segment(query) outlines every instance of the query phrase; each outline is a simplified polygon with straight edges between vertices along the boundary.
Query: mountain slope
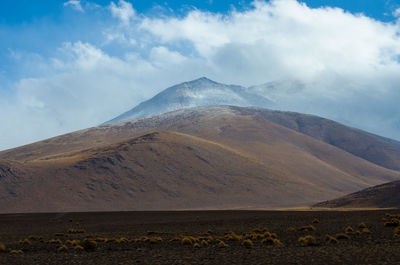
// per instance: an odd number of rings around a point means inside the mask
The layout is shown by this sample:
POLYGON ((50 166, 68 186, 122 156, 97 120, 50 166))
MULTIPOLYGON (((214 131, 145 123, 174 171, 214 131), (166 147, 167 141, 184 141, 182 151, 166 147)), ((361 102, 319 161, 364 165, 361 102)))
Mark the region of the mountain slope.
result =
MULTIPOLYGON (((95 127, 13 149, 0 152, 0 191, 5 203, 0 205, 0 212, 25 211, 75 211, 98 210, 158 210, 210 208, 217 209, 255 207, 264 208, 287 207, 309 204, 338 197, 377 184, 400 179, 400 172, 384 168, 327 143, 271 121, 264 117, 276 113, 268 110, 221 106, 186 109, 151 117, 95 127)), ((296 114, 307 120, 316 118, 296 114)), ((346 129, 341 133, 346 137, 346 129)))
POLYGON ((146 117, 168 112, 184 108, 201 106, 224 105, 247 106, 272 107, 273 103, 267 99, 252 92, 243 87, 235 85, 227 85, 215 82, 209 79, 202 77, 202 78, 176 85, 166 89, 150 99, 141 103, 132 109, 105 123, 105 124, 142 117, 146 117))
POLYGON ((333 200, 322 202, 315 205, 317 207, 340 208, 400 208, 400 181, 396 181, 387 183, 368 188, 333 200))
POLYGON ((273 111, 266 111, 262 109, 250 109, 252 110, 242 109, 243 114, 249 113, 249 115, 258 115, 265 119, 297 131, 324 142, 337 147, 371 162, 390 169, 400 170, 400 142, 379 136, 354 128, 349 127, 327 119, 312 115, 307 115, 293 112, 273 111))

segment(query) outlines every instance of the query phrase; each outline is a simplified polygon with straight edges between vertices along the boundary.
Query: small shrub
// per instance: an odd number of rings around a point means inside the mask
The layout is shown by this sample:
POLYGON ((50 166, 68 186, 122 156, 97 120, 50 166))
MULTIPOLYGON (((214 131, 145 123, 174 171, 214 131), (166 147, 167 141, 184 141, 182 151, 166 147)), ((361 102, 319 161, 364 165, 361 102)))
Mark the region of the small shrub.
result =
POLYGON ((181 244, 184 245, 192 245, 193 241, 188 237, 184 237, 181 241, 181 244))
POLYGON ((269 237, 264 239, 260 242, 263 244, 268 245, 282 245, 282 242, 281 244, 280 240, 272 238, 273 237, 269 237))
POLYGON ((162 242, 164 240, 160 237, 154 237, 149 239, 151 240, 149 242, 152 244, 154 244, 162 242))
POLYGON ((314 219, 312 222, 313 224, 317 224, 321 222, 317 219, 314 219))
POLYGON ((254 245, 252 241, 249 239, 245 240, 242 242, 242 244, 243 246, 248 247, 248 248, 253 246, 254 245))
POLYGON ((348 234, 353 234, 354 233, 354 229, 350 226, 349 226, 345 229, 345 233, 348 234))
POLYGON ((6 252, 7 251, 6 246, 2 243, 0 241, 0 252, 6 252))
POLYGON ((366 224, 363 222, 361 222, 358 226, 358 228, 364 229, 362 228, 367 228, 366 224))
POLYGON ((400 221, 397 219, 394 218, 389 221, 384 223, 384 226, 387 227, 396 227, 400 225, 400 221))
POLYGON ((41 240, 42 238, 42 237, 34 235, 31 235, 27 238, 30 240, 41 240))
POLYGON ((68 235, 64 233, 55 233, 54 236, 59 237, 67 237, 68 235))
POLYGON ((229 247, 230 246, 225 243, 225 241, 224 243, 221 239, 218 244, 218 247, 223 248, 229 247))
POLYGON ((316 240, 314 236, 308 235, 304 237, 300 237, 298 240, 298 241, 303 243, 308 246, 315 246, 316 244, 316 240))
POLYGON ((367 228, 363 228, 362 231, 363 234, 371 234, 371 231, 367 228))
POLYGON ((73 234, 86 233, 86 230, 84 229, 74 229, 72 228, 68 230, 68 233, 73 234))
POLYGON ((335 244, 339 243, 339 240, 336 238, 330 235, 325 235, 325 239, 328 243, 335 244))
POLYGON ((65 245, 60 246, 57 250, 60 252, 63 252, 68 250, 68 247, 65 245))
POLYGON ((204 240, 202 240, 201 243, 202 246, 205 247, 209 245, 208 241, 204 240))
POLYGON ((62 244, 62 241, 59 239, 52 239, 48 241, 48 243, 53 244, 62 244))
POLYGON ((286 231, 289 232, 295 232, 296 230, 297 229, 293 227, 289 227, 289 229, 288 227, 286 231))
POLYGON ((356 235, 360 235, 362 233, 358 230, 354 232, 356 235))
POLYGON ((225 239, 229 241, 238 241, 242 240, 242 236, 240 236, 234 233, 235 232, 230 232, 229 234, 225 235, 225 239))
POLYGON ((21 250, 10 250, 10 253, 13 254, 22 254, 25 253, 21 250))
POLYGON ((79 251, 83 251, 84 249, 85 248, 80 245, 78 245, 74 247, 74 250, 79 251))
POLYGON ((192 245, 194 246, 192 247, 196 248, 200 248, 200 247, 199 243, 196 243, 192 245))
POLYGON ((341 240, 349 240, 350 238, 351 237, 344 233, 338 233, 340 234, 336 234, 336 239, 341 240))
POLYGON ((21 240, 20 239, 19 244, 24 245, 31 245, 31 243, 29 239, 23 239, 25 240, 21 240))
POLYGON ((87 239, 86 239, 82 241, 82 244, 81 244, 84 249, 84 250, 89 252, 91 251, 95 251, 97 248, 97 242, 93 240, 87 239))
POLYGON ((298 230, 307 232, 311 231, 315 231, 316 229, 313 225, 309 225, 307 226, 303 226, 298 229, 298 230))

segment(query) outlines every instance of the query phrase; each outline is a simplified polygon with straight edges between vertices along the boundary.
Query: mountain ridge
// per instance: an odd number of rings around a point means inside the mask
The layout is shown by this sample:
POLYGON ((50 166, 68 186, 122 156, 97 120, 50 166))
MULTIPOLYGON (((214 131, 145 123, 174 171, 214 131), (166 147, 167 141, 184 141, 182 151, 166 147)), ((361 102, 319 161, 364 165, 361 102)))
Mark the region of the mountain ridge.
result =
MULTIPOLYGON (((8 194, 0 208, 0 212, 24 211, 84 211, 115 210, 166 210, 189 209, 226 209, 255 207, 262 208, 276 208, 308 205, 321 201, 338 197, 371 186, 400 179, 400 172, 382 167, 319 139, 269 120, 269 116, 276 116, 292 123, 301 118, 304 125, 302 130, 312 135, 313 130, 304 130, 320 120, 314 116, 271 111, 266 109, 225 106, 214 106, 185 109, 145 118, 141 118, 90 128, 22 147, 0 152, 0 187, 0 194, 8 194)), ((340 135, 346 136, 350 128, 344 127, 340 135)), ((323 127, 329 128, 329 124, 321 123, 323 127)))
POLYGON ((142 102, 133 108, 110 120, 102 124, 105 124, 142 117, 151 116, 185 108, 202 106, 225 105, 231 105, 247 107, 250 106, 269 107, 273 106, 273 102, 267 99, 249 91, 247 88, 236 85, 228 85, 216 82, 205 77, 202 77, 197 79, 178 84, 165 89, 148 100, 142 102))

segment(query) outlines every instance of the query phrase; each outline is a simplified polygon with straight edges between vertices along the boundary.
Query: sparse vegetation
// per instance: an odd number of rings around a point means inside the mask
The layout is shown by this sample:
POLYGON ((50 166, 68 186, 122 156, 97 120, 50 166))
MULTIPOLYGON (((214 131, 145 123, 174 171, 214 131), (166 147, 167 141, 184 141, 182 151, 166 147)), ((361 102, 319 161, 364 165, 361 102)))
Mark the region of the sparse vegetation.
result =
POLYGON ((312 231, 316 231, 316 229, 313 225, 309 225, 307 226, 303 226, 298 229, 300 231, 308 232, 312 231))
POLYGON ((0 252, 6 252, 7 251, 6 246, 2 243, 0 241, 0 252))
POLYGON ((221 240, 220 242, 219 240, 218 247, 223 248, 229 247, 229 245, 225 243, 225 242, 221 240))
POLYGON ((62 245, 57 249, 59 252, 63 252, 68 250, 68 247, 66 245, 62 245))
POLYGON ((83 251, 84 249, 85 248, 80 245, 78 245, 74 247, 74 250, 79 251, 83 251))
POLYGON ((72 228, 68 230, 68 233, 71 234, 77 234, 86 233, 86 230, 84 229, 76 229, 72 228))
POLYGON ((345 229, 345 233, 348 234, 354 234, 354 229, 350 226, 349 226, 345 229))
POLYGON ((23 254, 24 253, 23 250, 10 250, 10 254, 23 254))
POLYGON ((349 240, 350 238, 351 237, 344 233, 338 233, 340 234, 336 234, 336 239, 341 240, 349 240))
POLYGON ((339 243, 339 240, 336 238, 328 234, 326 236, 325 234, 325 239, 328 243, 335 244, 339 243))
POLYGON ((312 222, 313 224, 317 224, 321 222, 319 220, 315 218, 312 222))
POLYGON ((308 246, 315 246, 316 244, 316 239, 315 237, 311 235, 306 235, 308 236, 301 237, 297 240, 302 243, 308 246))
POLYGON ((87 239, 86 239, 82 241, 82 244, 81 244, 84 249, 84 250, 89 252, 91 251, 95 251, 97 248, 97 242, 93 240, 87 239))
POLYGON ((358 226, 358 228, 364 229, 362 228, 367 228, 366 224, 363 222, 361 222, 358 226))
POLYGON ((366 234, 371 234, 371 231, 367 228, 366 227, 362 229, 361 233, 366 234))
POLYGON ((20 239, 19 244, 24 245, 31 245, 31 243, 29 239, 23 239, 25 240, 21 240, 20 239))
POLYGON ((384 226, 387 227, 396 227, 400 225, 400 220, 396 218, 392 218, 391 220, 384 223, 384 226))
POLYGON ((187 237, 185 237, 181 240, 181 244, 184 245, 192 245, 193 241, 192 242, 191 238, 187 237))
POLYGON ((252 247, 254 245, 252 241, 249 239, 245 240, 242 242, 242 244, 243 246, 248 247, 252 247))

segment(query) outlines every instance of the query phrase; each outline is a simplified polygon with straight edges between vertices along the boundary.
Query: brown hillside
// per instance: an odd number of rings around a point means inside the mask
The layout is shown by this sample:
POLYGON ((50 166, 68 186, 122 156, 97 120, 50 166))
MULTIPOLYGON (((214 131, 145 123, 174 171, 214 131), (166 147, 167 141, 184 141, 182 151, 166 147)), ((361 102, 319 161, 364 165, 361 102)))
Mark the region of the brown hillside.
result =
POLYGON ((400 181, 396 181, 387 183, 368 188, 361 191, 357 192, 332 200, 319 203, 314 206, 318 207, 339 208, 400 208, 400 181))
POLYGON ((341 196, 377 184, 400 179, 400 173, 377 165, 324 142, 261 117, 258 110, 251 114, 252 109, 225 107, 209 107, 183 110, 162 115, 92 128, 61 136, 18 148, 0 152, 0 190, 4 202, 0 206, 0 212, 134 210, 198 209, 246 208, 251 207, 263 208, 288 207, 309 204, 341 196))

